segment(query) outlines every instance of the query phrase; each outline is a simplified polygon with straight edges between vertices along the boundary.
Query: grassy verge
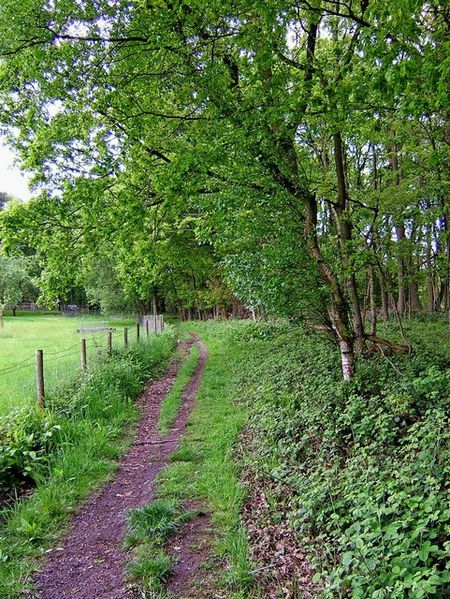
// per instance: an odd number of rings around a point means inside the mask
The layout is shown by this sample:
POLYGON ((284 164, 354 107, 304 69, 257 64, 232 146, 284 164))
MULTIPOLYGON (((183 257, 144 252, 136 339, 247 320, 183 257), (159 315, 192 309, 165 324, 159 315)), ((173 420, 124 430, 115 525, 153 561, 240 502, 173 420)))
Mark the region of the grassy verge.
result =
POLYGON ((31 573, 38 557, 59 538, 69 516, 85 496, 114 472, 117 460, 128 445, 124 435, 138 416, 133 400, 149 378, 160 376, 176 344, 173 332, 168 331, 148 342, 135 344, 128 350, 115 351, 111 359, 107 359, 93 367, 88 375, 62 385, 48 400, 48 409, 44 414, 31 410, 12 430, 5 426, 1 429, 2 439, 0 458, 4 484, 26 477, 35 485, 34 493, 29 499, 17 502, 0 513, 0 597, 12 599, 29 590, 31 573), (18 445, 9 454, 4 450, 14 444, 18 445), (22 446, 23 443, 35 443, 34 447, 22 446), (18 452, 24 455, 20 460, 16 458, 18 452), (34 423, 34 429, 29 431, 30 422, 34 423), (11 465, 11 455, 16 461, 11 465))
POLYGON ((176 418, 178 410, 181 404, 181 400, 184 389, 189 382, 197 367, 200 352, 198 346, 194 345, 188 358, 182 365, 179 372, 175 383, 171 390, 162 403, 158 425, 159 434, 164 435, 168 433, 176 418))
MULTIPOLYGON (((214 546, 211 558, 211 568, 215 573, 205 577, 195 594, 199 597, 211 597, 215 593, 225 592, 228 598, 248 597, 247 591, 252 581, 250 574, 251 567, 247 559, 246 535, 240 523, 240 513, 243 501, 243 493, 239 480, 239 470, 233 455, 233 449, 238 439, 246 420, 246 410, 236 402, 235 380, 242 371, 242 364, 246 360, 227 333, 228 326, 212 323, 186 323, 181 326, 181 333, 192 330, 198 333, 207 346, 209 355, 197 400, 197 405, 190 418, 187 433, 182 440, 178 451, 171 456, 171 464, 158 476, 157 499, 169 504, 179 506, 178 516, 183 515, 183 506, 194 501, 202 505, 211 515, 211 524, 214 530, 214 546), (223 572, 219 578, 217 572, 223 572)), ((142 571, 135 564, 133 574, 148 586, 149 578, 145 563, 152 572, 154 558, 160 566, 161 554, 145 545, 138 555, 138 564, 142 564, 142 571)), ((166 560, 163 565, 167 566, 159 580, 149 577, 157 587, 168 575, 171 564, 166 560)))

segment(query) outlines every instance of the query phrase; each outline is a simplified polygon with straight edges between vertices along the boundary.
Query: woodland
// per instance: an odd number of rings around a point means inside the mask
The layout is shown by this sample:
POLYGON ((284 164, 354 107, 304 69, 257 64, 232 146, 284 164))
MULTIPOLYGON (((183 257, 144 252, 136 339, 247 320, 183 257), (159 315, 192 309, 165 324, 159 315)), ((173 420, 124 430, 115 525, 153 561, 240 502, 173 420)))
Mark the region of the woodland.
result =
POLYGON ((409 318, 417 312, 450 312, 449 155, 450 135, 449 90, 449 8, 446 2, 409 0, 206 1, 73 1, 7 0, 0 9, 0 117, 2 129, 34 176, 35 199, 25 204, 11 202, 1 219, 2 248, 7 253, 35 252, 42 269, 40 280, 43 301, 50 305, 66 297, 75 288, 84 288, 90 301, 116 308, 128 302, 144 311, 170 308, 184 317, 240 315, 285 317, 328 332, 340 350, 343 378, 352 379, 358 356, 371 351, 409 351, 408 342, 395 343, 377 334, 377 321, 409 318))
POLYGON ((47 599, 142 597, 257 599, 414 599, 450 597, 450 401, 450 4, 442 0, 5 0, 0 3, 0 134, 15 151, 22 168, 32 174, 32 199, 24 203, 0 193, 0 330, 5 394, 14 376, 15 394, 0 421, 0 598, 41 597, 47 599), (46 312, 8 314, 26 299, 52 309, 74 303, 109 316, 106 335, 79 366, 79 333, 71 318, 46 312), (49 361, 68 358, 33 405, 28 388, 35 357, 30 344, 46 341, 49 361), (164 314, 165 329, 141 332, 135 316, 164 314))

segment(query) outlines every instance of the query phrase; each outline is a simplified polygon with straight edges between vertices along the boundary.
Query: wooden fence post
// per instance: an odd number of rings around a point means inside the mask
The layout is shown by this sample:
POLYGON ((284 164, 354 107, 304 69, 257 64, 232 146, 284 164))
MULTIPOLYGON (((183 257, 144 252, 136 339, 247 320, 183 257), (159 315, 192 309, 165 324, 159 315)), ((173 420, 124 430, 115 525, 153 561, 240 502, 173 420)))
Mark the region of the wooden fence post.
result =
POLYGON ((128 345, 128 327, 125 327, 123 332, 124 340, 124 345, 127 349, 128 345))
POLYGON ((112 353, 112 331, 108 332, 107 341, 107 347, 108 355, 111 355, 112 353))
POLYGON ((136 324, 136 336, 138 342, 140 338, 140 324, 138 321, 136 324))
POLYGON ((45 393, 44 378, 43 355, 43 350, 39 348, 36 352, 36 376, 37 394, 38 404, 40 408, 45 408, 45 393))
POLYGON ((87 368, 87 358, 86 343, 86 339, 81 339, 80 346, 80 354, 81 366, 82 370, 86 370, 87 368))
POLYGON ((146 328, 146 335, 148 339, 149 336, 149 322, 147 318, 145 322, 146 328))

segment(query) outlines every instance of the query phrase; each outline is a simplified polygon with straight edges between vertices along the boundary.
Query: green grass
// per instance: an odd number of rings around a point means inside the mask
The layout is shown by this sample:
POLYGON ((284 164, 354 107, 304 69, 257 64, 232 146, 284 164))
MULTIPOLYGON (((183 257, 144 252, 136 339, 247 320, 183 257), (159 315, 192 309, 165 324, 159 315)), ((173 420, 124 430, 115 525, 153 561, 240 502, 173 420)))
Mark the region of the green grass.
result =
POLYGON ((125 547, 134 549, 133 559, 128 565, 127 572, 130 579, 137 579, 141 590, 145 592, 149 591, 163 594, 165 581, 169 578, 172 569, 173 559, 164 551, 164 545, 171 536, 175 534, 182 525, 197 515, 198 510, 185 510, 173 500, 165 500, 157 499, 145 506, 131 511, 128 516, 128 530, 125 539, 125 547))
MULTIPOLYGON (((16 317, 7 315, 4 319, 4 328, 0 328, 0 415, 8 412, 11 408, 21 406, 35 401, 35 375, 34 358, 36 349, 43 349, 46 386, 49 390, 66 377, 67 373, 74 372, 79 368, 80 358, 80 338, 87 338, 88 363, 92 361, 98 352, 106 347, 106 332, 79 334, 76 330, 81 326, 93 326, 102 323, 117 329, 113 336, 113 345, 118 346, 123 344, 123 326, 134 327, 134 320, 117 320, 94 316, 70 317, 40 312, 18 312, 16 317)), ((134 338, 135 333, 134 328, 130 328, 130 341, 134 338)))
POLYGON ((156 549, 153 547, 149 548, 148 544, 143 544, 138 549, 134 558, 130 563, 127 570, 128 576, 132 579, 138 579, 140 582, 140 587, 145 597, 149 597, 148 592, 151 593, 150 597, 155 597, 154 593, 158 593, 157 597, 165 597, 164 584, 169 577, 172 569, 173 561, 171 557, 165 553, 163 549, 156 549))
POLYGON ((178 373, 176 381, 169 393, 164 399, 161 408, 158 425, 158 430, 161 435, 167 435, 177 416, 178 410, 181 404, 183 392, 189 382, 197 367, 200 353, 198 346, 194 345, 188 358, 182 365, 178 373))
POLYGON ((124 435, 137 419, 137 410, 132 400, 142 389, 148 378, 159 376, 166 365, 175 345, 174 335, 169 329, 148 343, 135 344, 127 350, 117 350, 111 358, 98 365, 89 375, 70 382, 49 400, 49 408, 40 418, 50 418, 60 426, 56 445, 48 455, 36 456, 41 460, 30 474, 36 483, 35 491, 29 499, 17 502, 11 507, 0 512, 0 598, 14 599, 31 590, 30 576, 36 565, 35 560, 58 541, 70 516, 86 495, 113 474, 116 468, 116 461, 127 447, 128 441, 124 435))
POLYGON ((242 372, 245 356, 236 346, 228 332, 230 328, 227 323, 183 323, 180 327, 182 335, 191 330, 198 333, 207 346, 209 354, 197 399, 197 404, 190 417, 186 434, 181 441, 179 450, 171 456, 171 462, 159 475, 157 485, 157 498, 180 503, 195 500, 210 513, 213 530, 212 566, 216 571, 212 577, 218 593, 222 592, 229 598, 249 597, 248 590, 252 583, 250 572, 252 567, 247 558, 247 544, 245 532, 240 522, 240 513, 243 501, 243 491, 239 481, 239 468, 233 455, 233 449, 246 422, 247 411, 238 401, 235 382, 242 372))

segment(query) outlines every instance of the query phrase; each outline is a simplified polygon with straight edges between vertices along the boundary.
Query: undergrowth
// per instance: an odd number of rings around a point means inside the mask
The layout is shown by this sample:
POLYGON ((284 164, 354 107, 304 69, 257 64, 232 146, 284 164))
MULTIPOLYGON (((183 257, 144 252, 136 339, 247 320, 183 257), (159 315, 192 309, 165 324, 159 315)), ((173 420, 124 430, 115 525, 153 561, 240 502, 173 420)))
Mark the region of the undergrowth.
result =
POLYGON ((445 324, 438 327, 433 345, 426 333, 426 323, 411 323, 408 328, 413 337, 415 352, 412 356, 371 357, 359 362, 357 375, 351 383, 342 383, 337 353, 328 340, 286 324, 249 324, 230 327, 229 334, 247 355, 246 365, 241 378, 242 401, 249 407, 252 438, 251 457, 248 466, 256 475, 270 481, 273 505, 283 505, 291 527, 295 530, 302 548, 307 550, 316 570, 315 580, 320 584, 322 597, 389 598, 447 597, 450 586, 450 507, 448 499, 450 466, 450 379, 448 345, 436 341, 446 337, 445 324), (426 338, 426 350, 420 340, 426 338))
POLYGON ((0 511, 0 596, 10 599, 20 596, 30 588, 30 575, 35 566, 34 560, 43 554, 47 548, 55 542, 69 516, 88 492, 107 478, 115 470, 115 462, 127 446, 127 441, 123 436, 137 417, 137 410, 132 401, 143 388, 147 380, 161 375, 175 346, 174 330, 168 330, 163 334, 154 338, 148 343, 136 343, 126 350, 115 350, 110 358, 105 355, 87 374, 63 383, 48 396, 46 409, 25 408, 1 420, 0 479, 4 494, 14 495, 14 490, 24 484, 35 489, 32 496, 14 501, 0 511))

